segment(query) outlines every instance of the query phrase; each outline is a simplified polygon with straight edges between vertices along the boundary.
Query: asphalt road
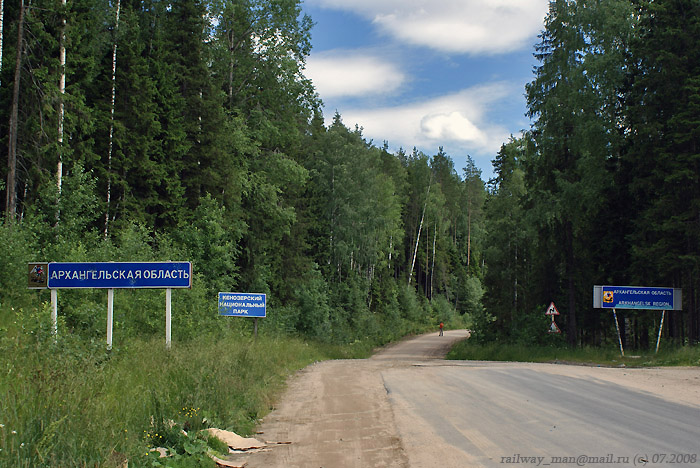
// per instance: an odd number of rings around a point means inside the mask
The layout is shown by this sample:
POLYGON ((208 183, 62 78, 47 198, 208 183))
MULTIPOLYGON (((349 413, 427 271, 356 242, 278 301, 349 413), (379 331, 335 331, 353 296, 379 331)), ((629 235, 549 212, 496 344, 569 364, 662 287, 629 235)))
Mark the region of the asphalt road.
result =
POLYGON ((669 402, 652 395, 600 380, 570 377, 517 366, 489 364, 458 364, 386 370, 382 373, 397 419, 398 429, 411 466, 483 466, 487 467, 526 466, 700 466, 700 408, 669 402))
POLYGON ((434 333, 387 348, 369 360, 317 363, 295 378, 277 410, 267 417, 260 436, 268 441, 286 442, 244 460, 246 467, 431 467, 442 468, 532 466, 587 467, 700 467, 700 368, 685 369, 677 380, 666 380, 664 370, 651 374, 622 369, 606 369, 537 364, 446 361, 441 359, 451 343, 467 336, 465 331, 449 331, 444 338, 434 333), (646 383, 647 375, 661 389, 665 382, 683 384, 684 400, 668 399, 670 392, 654 393, 646 383))

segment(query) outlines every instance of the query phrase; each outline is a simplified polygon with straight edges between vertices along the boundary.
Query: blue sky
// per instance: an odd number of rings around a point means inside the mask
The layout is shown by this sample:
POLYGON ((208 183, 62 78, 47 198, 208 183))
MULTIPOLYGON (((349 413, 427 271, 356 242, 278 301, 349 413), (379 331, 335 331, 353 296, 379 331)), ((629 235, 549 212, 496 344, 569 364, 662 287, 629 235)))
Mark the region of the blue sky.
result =
POLYGON ((380 147, 386 139, 392 152, 401 147, 410 152, 414 146, 428 155, 436 154, 440 145, 451 157, 460 176, 468 154, 474 159, 486 180, 493 175, 491 161, 512 133, 516 136, 530 125, 525 106, 524 87, 533 77, 532 69, 536 64, 533 54, 548 6, 548 0, 304 0, 303 9, 316 22, 312 32, 313 49, 307 61, 305 74, 313 81, 324 104, 324 116, 329 123, 338 110, 346 126, 353 129, 356 123, 363 128, 363 135, 380 147))

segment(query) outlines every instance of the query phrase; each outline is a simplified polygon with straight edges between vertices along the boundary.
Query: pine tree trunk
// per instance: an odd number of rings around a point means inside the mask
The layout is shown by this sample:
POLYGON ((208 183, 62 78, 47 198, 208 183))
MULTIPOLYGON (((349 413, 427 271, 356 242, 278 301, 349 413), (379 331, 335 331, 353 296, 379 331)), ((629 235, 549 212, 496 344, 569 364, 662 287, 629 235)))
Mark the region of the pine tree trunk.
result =
POLYGON ((513 269, 514 273, 514 283, 513 288, 514 286, 513 303, 513 311, 511 314, 511 323, 513 323, 513 313, 517 313, 518 303, 518 272, 517 268, 518 262, 518 245, 516 241, 515 246, 515 250, 514 265, 513 269))
POLYGON ((467 250, 467 267, 469 268, 470 264, 471 250, 471 200, 468 204, 468 229, 467 250))
POLYGON ((16 213, 16 181, 17 149, 18 117, 19 97, 22 57, 25 8, 24 0, 20 0, 20 13, 18 25, 18 36, 12 103, 10 118, 8 149, 8 170, 6 192, 6 216, 8 220, 14 220, 16 213))
POLYGON ((569 308, 567 317, 568 321, 567 328, 567 338, 568 344, 572 347, 576 347, 577 343, 576 303, 575 278, 575 260, 573 240, 573 224, 569 221, 565 223, 565 253, 566 257, 565 264, 566 274, 568 282, 568 296, 569 308))
MULTIPOLYGON (((4 0, 0 0, 0 78, 1 80, 2 65, 3 40, 4 22, 4 0)), ((1 81, 0 82, 0 87, 1 85, 1 81)))

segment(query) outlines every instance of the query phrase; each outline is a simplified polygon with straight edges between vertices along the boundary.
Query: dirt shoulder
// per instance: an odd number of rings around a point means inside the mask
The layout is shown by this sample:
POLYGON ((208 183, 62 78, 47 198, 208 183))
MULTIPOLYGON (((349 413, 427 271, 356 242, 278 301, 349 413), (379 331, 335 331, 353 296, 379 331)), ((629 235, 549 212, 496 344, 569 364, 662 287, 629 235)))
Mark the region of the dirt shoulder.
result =
POLYGON ((297 467, 409 467, 408 460, 397 430, 393 410, 382 377, 382 370, 397 366, 409 366, 416 362, 442 359, 453 343, 467 337, 469 333, 462 331, 446 331, 444 337, 438 337, 436 333, 397 343, 378 352, 371 359, 324 361, 309 366, 291 378, 277 408, 266 417, 256 437, 269 443, 268 449, 258 453, 232 456, 228 459, 248 468, 297 467))

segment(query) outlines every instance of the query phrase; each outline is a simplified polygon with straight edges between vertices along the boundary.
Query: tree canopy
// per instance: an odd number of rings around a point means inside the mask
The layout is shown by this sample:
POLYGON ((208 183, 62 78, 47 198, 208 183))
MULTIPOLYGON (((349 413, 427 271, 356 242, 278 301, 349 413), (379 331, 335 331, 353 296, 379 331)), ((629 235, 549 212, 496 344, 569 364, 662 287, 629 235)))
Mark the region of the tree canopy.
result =
MULTIPOLYGON (((615 328, 608 315, 590 307, 593 284, 640 284, 683 288, 683 311, 671 313, 666 333, 682 344, 700 339, 700 42, 700 4, 692 0, 552 0, 534 55, 539 62, 525 90, 532 128, 504 143, 493 159, 494 177, 487 182, 469 154, 465 168, 457 168, 442 146, 432 155, 415 148, 391 153, 386 142, 381 148, 366 140, 360 127, 348 128, 339 113, 326 125, 314 84, 303 75, 311 45, 312 19, 302 14, 300 0, 179 0, 165 4, 156 0, 76 0, 64 4, 39 0, 5 4, 0 77, 0 146, 9 163, 0 170, 0 192, 6 201, 1 230, 0 314, 15 306, 37 307, 42 297, 12 290, 28 261, 192 259, 199 285, 182 320, 213 327, 215 312, 206 298, 223 289, 268 292, 273 312, 266 327, 343 342, 410 332, 415 325, 473 319, 476 339, 542 342, 559 340, 547 334, 544 310, 551 300, 562 310, 562 328, 569 346, 610 342, 615 328)), ((643 348, 659 328, 655 314, 629 311, 622 316, 625 339, 643 348)), ((75 329, 96 334, 89 312, 92 297, 86 293, 67 300, 67 322, 75 329)), ((149 329, 153 320, 146 311, 126 320, 133 329, 149 329)))

